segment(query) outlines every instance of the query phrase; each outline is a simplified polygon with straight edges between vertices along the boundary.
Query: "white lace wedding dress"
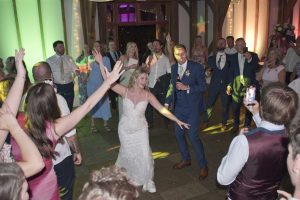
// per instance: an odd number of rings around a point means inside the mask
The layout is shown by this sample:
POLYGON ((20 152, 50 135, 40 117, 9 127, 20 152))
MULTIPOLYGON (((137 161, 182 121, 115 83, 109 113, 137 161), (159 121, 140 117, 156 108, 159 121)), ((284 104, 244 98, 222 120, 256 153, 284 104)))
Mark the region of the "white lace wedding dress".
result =
POLYGON ((143 191, 156 192, 155 185, 153 181, 154 169, 154 162, 152 156, 152 152, 149 143, 148 125, 145 116, 145 112, 148 102, 147 100, 140 101, 135 105, 127 96, 123 98, 123 112, 121 118, 119 122, 118 131, 119 138, 121 145, 116 165, 123 167, 126 169, 129 176, 137 186, 143 185, 143 191))

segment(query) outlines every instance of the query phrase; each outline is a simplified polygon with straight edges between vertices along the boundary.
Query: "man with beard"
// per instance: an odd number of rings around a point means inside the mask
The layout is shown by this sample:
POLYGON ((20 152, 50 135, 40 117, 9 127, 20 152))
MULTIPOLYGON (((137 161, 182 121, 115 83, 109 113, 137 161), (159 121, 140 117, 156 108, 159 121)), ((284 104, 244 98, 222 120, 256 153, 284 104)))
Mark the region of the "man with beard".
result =
POLYGON ((205 121, 207 124, 212 114, 213 108, 217 99, 219 95, 221 96, 222 110, 222 130, 227 129, 227 124, 229 108, 229 98, 226 92, 227 85, 229 84, 229 79, 230 73, 228 60, 228 56, 225 52, 226 45, 226 41, 224 38, 220 38, 217 43, 217 50, 216 54, 209 57, 208 60, 208 65, 209 67, 206 73, 208 76, 212 76, 208 92, 208 97, 206 114, 205 121))
MULTIPOLYGON (((171 66, 168 57, 163 53, 162 48, 163 50, 163 45, 161 41, 157 39, 155 39, 152 44, 153 46, 153 54, 148 56, 146 63, 147 66, 149 71, 149 75, 148 82, 149 80, 149 85, 148 85, 150 90, 158 100, 159 102, 163 104, 164 103, 167 90, 168 89, 164 87, 165 84, 168 88, 170 78, 171 77, 165 74, 170 74, 171 70, 171 66)), ((149 104, 146 111, 146 117, 150 128, 153 127, 154 123, 153 116, 153 107, 149 104)), ((167 123, 167 119, 166 118, 165 123, 167 123)))

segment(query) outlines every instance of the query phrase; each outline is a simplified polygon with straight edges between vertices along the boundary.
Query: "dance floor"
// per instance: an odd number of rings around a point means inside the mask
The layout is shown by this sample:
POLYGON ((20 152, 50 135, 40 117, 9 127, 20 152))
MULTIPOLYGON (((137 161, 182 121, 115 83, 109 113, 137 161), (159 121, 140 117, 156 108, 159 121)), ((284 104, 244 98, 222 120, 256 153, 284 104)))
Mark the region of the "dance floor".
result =
MULTIPOLYGON (((220 120, 221 112, 219 99, 215 111, 210 122, 210 126, 206 130, 198 132, 204 144, 209 170, 209 176, 204 180, 198 181, 199 167, 195 159, 195 155, 190 144, 190 149, 192 157, 192 166, 179 170, 172 169, 173 164, 180 160, 180 156, 173 130, 173 122, 169 127, 165 127, 163 118, 156 113, 154 121, 155 121, 154 127, 149 131, 150 143, 155 161, 155 166, 154 181, 156 184, 157 192, 153 194, 149 193, 145 193, 140 190, 140 199, 152 200, 225 200, 226 188, 218 186, 216 180, 217 169, 220 163, 222 158, 226 153, 232 139, 236 133, 232 133, 232 120, 229 120, 230 125, 228 131, 221 131, 220 120)), ((97 121, 98 134, 93 134, 90 130, 90 117, 84 118, 77 127, 79 139, 81 145, 83 160, 83 164, 76 168, 76 178, 74 196, 76 200, 79 195, 83 185, 87 180, 91 171, 102 167, 111 165, 115 163, 118 153, 120 144, 117 136, 118 115, 118 111, 112 111, 113 117, 109 122, 110 127, 112 128, 112 132, 106 132, 103 126, 103 122, 100 120, 97 121)))

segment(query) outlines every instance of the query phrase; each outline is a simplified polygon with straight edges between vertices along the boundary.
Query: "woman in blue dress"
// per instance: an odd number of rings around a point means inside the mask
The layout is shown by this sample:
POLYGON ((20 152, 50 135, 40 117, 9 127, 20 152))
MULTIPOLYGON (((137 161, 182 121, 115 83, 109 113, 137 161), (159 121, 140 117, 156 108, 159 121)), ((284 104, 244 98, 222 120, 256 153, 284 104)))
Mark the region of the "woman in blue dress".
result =
MULTIPOLYGON (((108 121, 111 117, 111 113, 110 108, 108 95, 106 94, 95 106, 91 111, 91 129, 92 133, 96 133, 97 131, 95 124, 95 119, 99 118, 103 119, 104 123, 104 127, 106 131, 110 131, 110 129, 108 125, 108 121)), ((99 65, 96 61, 92 61, 90 65, 91 69, 91 70, 88 77, 87 84, 87 95, 90 96, 93 92, 97 90, 104 80, 101 74, 99 65)), ((111 71, 111 67, 109 59, 106 55, 105 57, 104 45, 99 42, 101 41, 95 41, 94 44, 94 49, 101 53, 105 67, 110 71, 111 71)))

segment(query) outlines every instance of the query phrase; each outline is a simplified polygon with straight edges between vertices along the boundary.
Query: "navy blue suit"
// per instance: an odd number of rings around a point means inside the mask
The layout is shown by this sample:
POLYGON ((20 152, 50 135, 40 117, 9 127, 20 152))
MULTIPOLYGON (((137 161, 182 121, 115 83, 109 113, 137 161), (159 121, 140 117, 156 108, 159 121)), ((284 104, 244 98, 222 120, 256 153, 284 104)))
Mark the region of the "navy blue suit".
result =
MULTIPOLYGON (((242 104, 246 89, 248 87, 251 85, 255 85, 256 83, 256 70, 258 66, 258 57, 256 53, 250 52, 252 57, 251 61, 249 62, 245 59, 244 63, 244 67, 242 75, 243 75, 243 79, 240 74, 240 73, 238 57, 238 53, 231 55, 229 61, 230 65, 231 75, 230 85, 233 90, 232 96, 232 100, 234 119, 234 126, 239 126, 240 122, 239 116, 240 114, 240 108, 242 104)), ((244 125, 246 126, 250 126, 251 122, 251 113, 247 110, 245 116, 245 121, 244 125)))
MULTIPOLYGON (((200 110, 203 106, 203 93, 206 89, 205 74, 203 66, 197 63, 191 61, 187 61, 187 66, 185 71, 181 79, 182 83, 190 87, 189 91, 177 90, 176 88, 176 84, 178 72, 178 64, 171 65, 171 81, 168 93, 166 99, 165 103, 174 106, 174 113, 177 118, 191 125, 188 131, 188 136, 195 150, 197 159, 201 168, 206 166, 206 162, 203 145, 198 135, 199 128, 200 114, 200 110)), ((191 159, 189 154, 188 147, 185 136, 184 131, 176 123, 175 130, 176 138, 178 142, 182 158, 182 160, 187 161, 191 159)))
POLYGON ((216 59, 217 55, 213 55, 208 58, 208 65, 212 70, 212 75, 208 93, 207 109, 206 114, 206 122, 208 122, 208 120, 211 116, 212 111, 213 107, 214 106, 218 96, 221 95, 222 113, 222 124, 226 125, 228 119, 229 107, 229 98, 227 94, 226 95, 226 90, 230 80, 229 55, 225 55, 225 64, 223 68, 222 69, 218 68, 216 59))

